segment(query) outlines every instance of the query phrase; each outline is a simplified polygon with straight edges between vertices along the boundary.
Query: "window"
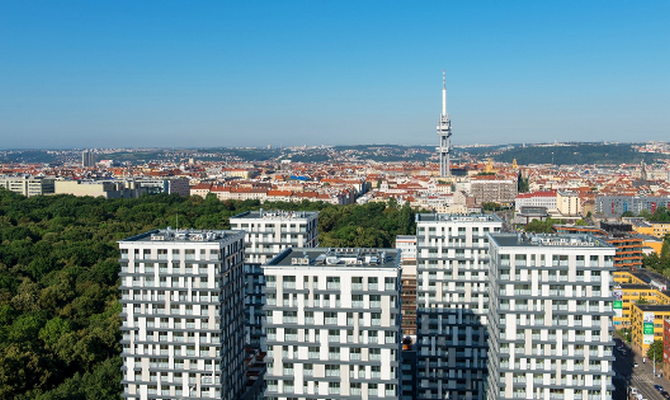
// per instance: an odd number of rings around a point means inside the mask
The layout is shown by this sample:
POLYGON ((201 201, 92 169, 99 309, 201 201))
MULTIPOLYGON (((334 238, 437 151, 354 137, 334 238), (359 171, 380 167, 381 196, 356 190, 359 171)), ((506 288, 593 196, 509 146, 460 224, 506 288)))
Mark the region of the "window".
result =
POLYGON ((385 278, 385 290, 394 290, 396 287, 396 278, 385 278))
POLYGON ((332 290, 339 290, 340 288, 340 278, 338 277, 327 277, 327 289, 332 290))
POLYGON ((295 289, 296 285, 296 277, 294 276, 284 276, 283 279, 283 288, 288 289, 295 289))
MULTIPOLYGON (((328 386, 329 392, 329 394, 334 394, 339 395, 340 393, 340 383, 338 382, 329 382, 328 386)), ((339 375, 339 368, 338 370, 338 377, 339 375)))
POLYGON ((361 277, 352 277, 352 290, 362 290, 363 288, 363 278, 361 277))
POLYGON ((325 368, 325 376, 328 377, 339 377, 340 375, 340 367, 337 365, 326 365, 325 368))

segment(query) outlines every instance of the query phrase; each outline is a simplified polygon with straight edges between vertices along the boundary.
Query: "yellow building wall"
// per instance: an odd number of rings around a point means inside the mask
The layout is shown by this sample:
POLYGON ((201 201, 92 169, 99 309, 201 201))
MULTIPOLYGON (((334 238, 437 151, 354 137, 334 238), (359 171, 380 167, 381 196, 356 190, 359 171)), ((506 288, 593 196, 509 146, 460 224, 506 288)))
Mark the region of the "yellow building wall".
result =
POLYGON ((652 231, 651 235, 661 238, 664 238, 665 234, 670 233, 670 222, 652 222, 652 231))
POLYGON ((650 226, 646 227, 633 225, 633 230, 640 234, 651 235, 653 235, 653 226, 650 226))
MULTIPOLYGON (((631 312, 632 316, 631 321, 631 338, 632 346, 643 354, 647 352, 649 345, 643 344, 643 313, 641 309, 633 304, 631 312)), ((654 311, 654 340, 663 340, 663 320, 670 318, 670 311, 663 312, 659 311, 654 311)))
POLYGON ((631 307, 639 301, 641 300, 646 301, 646 304, 659 305, 670 305, 670 298, 660 291, 652 288, 642 289, 634 288, 617 288, 613 290, 622 290, 622 317, 613 316, 613 322, 616 329, 626 328, 630 327, 632 322, 631 317, 631 307))
POLYGON ((644 245, 653 249, 657 255, 660 255, 661 253, 663 242, 646 242, 645 240, 644 245))

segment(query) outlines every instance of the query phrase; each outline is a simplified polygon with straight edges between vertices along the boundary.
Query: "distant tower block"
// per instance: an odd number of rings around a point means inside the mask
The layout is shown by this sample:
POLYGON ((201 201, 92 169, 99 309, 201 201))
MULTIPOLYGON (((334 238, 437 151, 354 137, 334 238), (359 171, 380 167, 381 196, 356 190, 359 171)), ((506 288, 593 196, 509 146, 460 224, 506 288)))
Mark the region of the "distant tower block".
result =
POLYGON ((449 115, 446 110, 446 85, 445 72, 443 69, 442 109, 442 112, 439 118, 439 122, 437 128, 437 134, 440 139, 439 146, 435 149, 437 150, 440 164, 440 171, 439 173, 441 177, 451 177, 450 164, 450 156, 451 150, 450 139, 452 131, 449 115))
POLYGON ((82 167, 87 168, 96 166, 95 165, 95 154, 91 152, 86 150, 82 152, 82 167))

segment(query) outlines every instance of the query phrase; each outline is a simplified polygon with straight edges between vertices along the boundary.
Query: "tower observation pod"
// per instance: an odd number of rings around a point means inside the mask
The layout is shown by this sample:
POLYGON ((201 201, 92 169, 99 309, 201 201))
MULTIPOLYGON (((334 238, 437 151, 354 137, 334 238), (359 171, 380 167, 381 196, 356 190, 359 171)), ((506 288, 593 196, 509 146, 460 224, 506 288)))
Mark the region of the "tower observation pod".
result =
POLYGON ((446 98, 446 87, 445 70, 443 70, 442 108, 442 112, 439 118, 439 122, 437 128, 437 134, 439 137, 439 145, 436 149, 438 153, 440 168, 439 173, 440 177, 451 177, 450 162, 450 157, 451 149, 450 138, 452 134, 451 122, 448 113, 447 115, 446 98))

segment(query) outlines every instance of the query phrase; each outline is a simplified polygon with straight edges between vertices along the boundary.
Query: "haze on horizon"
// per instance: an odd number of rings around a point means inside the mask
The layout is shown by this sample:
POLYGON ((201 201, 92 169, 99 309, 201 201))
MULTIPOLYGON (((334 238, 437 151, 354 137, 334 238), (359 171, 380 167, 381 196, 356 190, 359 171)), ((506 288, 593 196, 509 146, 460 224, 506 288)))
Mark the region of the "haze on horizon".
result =
POLYGON ((438 143, 435 128, 441 108, 442 69, 446 69, 448 108, 453 124, 452 144, 587 141, 632 141, 670 140, 670 1, 569 1, 558 2, 494 1, 408 3, 379 1, 359 2, 180 2, 86 1, 57 2, 0 2, 0 148, 195 147, 330 145, 383 143, 389 144, 429 145, 438 143))

